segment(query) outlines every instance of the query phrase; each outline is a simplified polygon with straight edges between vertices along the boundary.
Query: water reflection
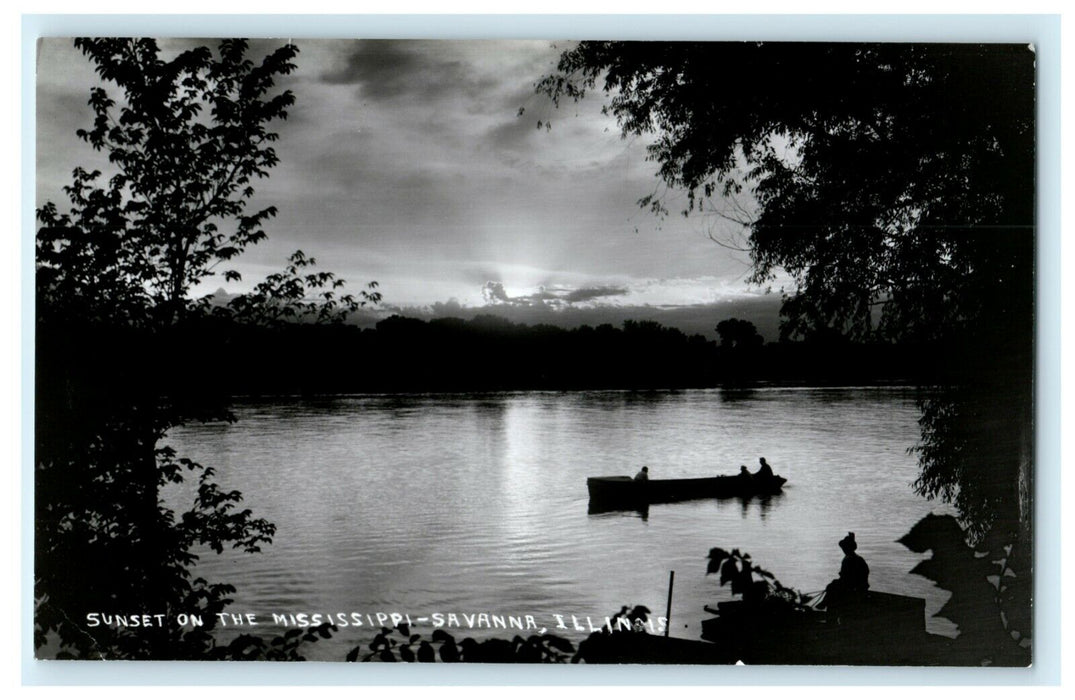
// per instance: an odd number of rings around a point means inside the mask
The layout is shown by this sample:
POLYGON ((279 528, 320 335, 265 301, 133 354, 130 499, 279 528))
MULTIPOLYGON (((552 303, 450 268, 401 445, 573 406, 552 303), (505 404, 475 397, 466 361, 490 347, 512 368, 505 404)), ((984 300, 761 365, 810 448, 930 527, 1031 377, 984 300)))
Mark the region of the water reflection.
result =
POLYGON ((677 389, 650 390, 630 391, 594 391, 584 392, 572 396, 572 400, 580 400, 588 407, 606 410, 610 408, 630 410, 654 408, 668 402, 681 400, 685 392, 677 389))
MULTIPOLYGON (((716 503, 719 510, 724 504, 734 501, 737 505, 742 519, 749 518, 750 513, 756 511, 761 520, 766 520, 770 515, 771 510, 784 499, 785 493, 781 493, 759 496, 697 499, 693 501, 661 504, 660 508, 681 508, 685 505, 702 501, 711 501, 716 503)), ((603 501, 589 501, 586 512, 590 516, 602 516, 619 515, 629 518, 640 518, 644 521, 648 520, 651 506, 647 504, 632 505, 611 503, 603 501)))
POLYGON ((649 505, 642 505, 634 507, 626 507, 603 504, 595 504, 591 503, 588 507, 587 512, 588 516, 611 517, 620 516, 632 518, 639 518, 644 522, 648 521, 650 509, 649 505))
POLYGON ((758 399, 759 390, 752 388, 722 388, 719 393, 721 401, 728 404, 740 402, 746 402, 758 399))
POLYGON ((738 499, 741 503, 741 518, 746 519, 749 515, 750 511, 757 510, 759 514, 760 519, 764 521, 768 518, 774 505, 779 503, 786 495, 782 492, 779 493, 761 496, 754 496, 742 497, 738 499))
MULTIPOLYGON (((235 407, 239 423, 186 426, 169 437, 180 454, 217 468, 223 487, 241 490, 249 507, 279 526, 274 543, 258 556, 206 556, 198 565, 200 576, 237 585, 235 607, 257 611, 323 606, 341 610, 395 610, 420 614, 440 610, 541 614, 572 612, 602 616, 628 602, 663 607, 669 569, 678 571, 673 618, 697 626, 703 606, 725 592, 705 577, 701 558, 714 546, 740 547, 779 574, 781 580, 804 590, 821 589, 832 576, 832 542, 855 530, 871 569, 871 588, 928 598, 927 613, 937 611, 947 595, 910 571, 921 559, 895 542, 931 507, 908 487, 918 470, 906 451, 919 436, 913 395, 902 391, 822 392, 764 389, 752 392, 709 390, 673 392, 526 392, 473 395, 354 396, 328 400, 257 401, 235 407), (710 477, 756 459, 764 454, 795 491, 767 498, 697 500, 624 511, 584 509, 589 475, 633 474, 645 463, 657 477, 710 477)), ((327 658, 340 658, 355 639, 342 634, 322 648, 327 658)), ((677 627, 678 635, 697 638, 700 629, 677 627)))
POLYGON ((544 529, 540 518, 534 517, 533 510, 540 497, 548 473, 541 464, 550 459, 545 447, 552 436, 546 434, 547 426, 528 403, 518 401, 502 402, 487 404, 483 409, 494 421, 502 451, 493 457, 498 461, 488 466, 499 472, 506 487, 503 491, 506 515, 502 522, 493 524, 502 529, 507 541, 523 543, 538 540, 544 529))
POLYGON ((597 515, 618 514, 629 517, 639 517, 644 521, 648 521, 650 507, 648 504, 632 506, 618 506, 613 504, 592 502, 588 504, 587 515, 597 515))

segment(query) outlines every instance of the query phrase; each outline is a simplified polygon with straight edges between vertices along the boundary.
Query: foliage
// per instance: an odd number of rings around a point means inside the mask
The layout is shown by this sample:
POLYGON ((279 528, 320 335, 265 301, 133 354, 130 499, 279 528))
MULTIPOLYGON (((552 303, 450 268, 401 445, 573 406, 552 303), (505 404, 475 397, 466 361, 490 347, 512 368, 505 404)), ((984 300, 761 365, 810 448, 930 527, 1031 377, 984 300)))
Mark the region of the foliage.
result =
POLYGON ((607 618, 607 623, 599 631, 591 634, 605 636, 610 635, 633 634, 647 634, 647 622, 652 611, 644 605, 623 605, 618 612, 607 618))
MULTIPOLYGON (((57 649, 56 656, 145 659, 259 657, 258 642, 219 648, 206 627, 186 632, 170 628, 86 628, 86 613, 118 611, 213 616, 225 607, 234 588, 191 577, 198 550, 255 552, 271 541, 276 527, 241 506, 242 494, 219 486, 213 469, 180 457, 162 442, 169 429, 190 420, 231 420, 225 393, 190 380, 200 372, 208 347, 190 331, 210 315, 228 313, 240 320, 298 318, 333 321, 379 295, 334 296, 342 282, 330 274, 305 271, 314 261, 297 252, 287 269, 223 312, 190 297, 192 288, 265 236, 262 224, 276 212, 271 206, 248 214, 254 180, 265 177, 277 162, 270 123, 286 118, 294 99, 289 91, 273 92, 275 80, 293 71, 297 47, 285 45, 256 63, 248 58, 245 40, 224 40, 216 50, 197 46, 166 61, 152 39, 79 39, 74 43, 94 63, 99 76, 119 89, 115 98, 99 86, 90 91, 94 127, 77 132, 92 147, 109 155, 109 175, 76 167, 67 193, 71 207, 63 214, 52 201, 40 208, 36 250, 35 647, 57 649), (196 480, 192 503, 178 515, 163 504, 161 491, 189 479, 196 480)), ((298 642, 289 638, 264 652, 292 656, 298 642)), ((236 271, 224 271, 225 279, 238 279, 236 271)))
POLYGON ((266 641, 263 637, 242 633, 225 646, 218 645, 214 640, 206 639, 206 643, 213 645, 203 657, 209 660, 266 661, 305 661, 306 659, 301 653, 304 644, 315 642, 321 639, 328 639, 338 628, 330 623, 324 623, 315 627, 304 629, 293 629, 266 641))
POLYGON ((689 211, 748 189, 756 204, 756 215, 748 220, 755 281, 766 281, 780 267, 795 277, 797 306, 789 309, 792 326, 815 321, 861 335, 871 330, 874 305, 885 300, 880 327, 901 335, 918 330, 932 334, 955 321, 980 318, 983 304, 1002 301, 1003 292, 1016 292, 1024 302, 1032 247, 1034 130, 1034 53, 1024 45, 708 43, 684 42, 584 42, 561 55, 557 74, 546 77, 537 87, 555 99, 578 99, 598 84, 611 97, 606 110, 617 118, 625 134, 655 134, 648 153, 667 185, 687 191, 689 211))
POLYGON ((762 369, 762 358, 764 346, 764 340, 752 322, 730 317, 719 322, 715 328, 720 338, 720 346, 719 351, 721 362, 735 368, 730 377, 726 375, 724 386, 730 387, 756 380, 762 369))
POLYGON ((936 616, 950 619, 958 625, 960 634, 953 648, 953 662, 963 664, 1028 665, 1030 661, 1031 609, 1025 603, 1031 597, 1030 557, 1026 543, 1013 543, 1005 536, 985 536, 975 547, 967 544, 967 534, 953 517, 930 514, 918 522, 899 542, 915 553, 933 552, 931 558, 923 560, 910 572, 925 577, 952 594, 936 616))
MULTIPOLYGON (((897 634, 890 639, 871 639, 879 630, 875 624, 845 627, 842 634, 849 639, 876 646, 873 652, 908 654, 917 662, 941 665, 980 665, 1025 666, 1030 663, 1032 613, 1027 603, 1031 595, 1030 556, 1024 543, 1012 543, 1006 533, 991 532, 975 546, 968 545, 968 534, 953 516, 929 514, 898 541, 915 553, 933 552, 931 557, 918 563, 910 572, 925 577, 952 595, 935 615, 957 623, 960 635, 953 641, 934 635, 903 639, 897 634)), ((820 640, 801 646, 803 629, 783 627, 793 618, 800 627, 813 617, 789 616, 788 613, 817 613, 808 604, 809 596, 781 584, 772 574, 753 563, 749 554, 714 547, 710 550, 707 574, 720 574, 720 585, 730 584, 733 595, 741 595, 748 611, 722 611, 721 620, 730 645, 756 653, 765 651, 780 663, 801 663, 803 658, 818 658, 820 640), (765 615, 767 630, 758 630, 760 644, 753 636, 761 615, 765 615)), ((835 660, 844 663, 852 662, 848 654, 868 654, 872 651, 837 645, 835 660)))
MULTIPOLYGON (((279 160, 271 145, 279 136, 265 128, 274 120, 285 119, 295 97, 288 90, 271 96, 275 77, 292 72, 296 46, 280 47, 256 66, 246 56, 246 41, 221 41, 218 59, 207 46, 184 51, 171 61, 161 60, 158 44, 153 39, 76 39, 75 45, 95 63, 98 76, 120 88, 120 103, 100 87, 92 88, 89 102, 95 113, 93 129, 80 129, 77 134, 96 150, 106 152, 115 171, 104 188, 96 184, 103 173, 75 169, 73 184, 66 189, 73 206, 72 215, 60 215, 51 204, 42 209, 38 245, 39 287, 63 300, 93 284, 93 277, 80 274, 105 270, 101 292, 130 300, 141 311, 152 311, 170 321, 183 309, 187 290, 212 273, 216 264, 232 259, 266 236, 262 224, 276 213, 272 206, 247 215, 244 204, 255 194, 251 182, 266 175, 279 160), (224 220, 237 222, 233 232, 220 232, 224 220), (77 259, 89 267, 71 265, 77 259)), ((95 309, 104 316, 114 314, 116 305, 105 303, 95 309)), ((225 272, 225 278, 234 279, 237 273, 225 272)))
MULTIPOLYGON (((919 401, 921 441, 909 451, 919 456, 920 471, 914 485, 919 493, 940 497, 955 505, 965 528, 974 542, 1003 533, 1010 543, 1030 541, 1032 534, 1029 520, 1031 483, 1029 468, 1033 447, 1032 380, 1029 363, 1019 368, 994 368, 1011 373, 999 376, 984 369, 979 377, 945 389, 919 401)), ((967 364, 981 364, 969 359, 967 364)))
MULTIPOLYGON (((128 323, 166 325, 189 313, 206 310, 206 298, 194 303, 188 298, 191 288, 214 274, 232 282, 241 278, 237 271, 216 269, 267 237, 262 225, 277 213, 272 205, 248 214, 247 205, 254 195, 253 180, 264 178, 279 161, 273 146, 279 135, 268 128, 272 122, 286 119, 295 99, 289 90, 272 94, 275 78, 292 73, 298 48, 291 44, 278 48, 256 64, 246 57, 247 41, 222 40, 216 53, 204 46, 182 52, 171 61, 162 60, 154 39, 77 39, 74 44, 95 63, 101 79, 115 83, 122 95, 118 102, 101 87, 93 88, 89 102, 95 113, 94 127, 77 132, 93 149, 107 153, 113 174, 101 185, 102 172, 75 168, 72 185, 64 188, 72 204, 70 212, 61 214, 51 201, 38 212, 37 273, 39 301, 47 311, 60 310, 75 318, 117 319, 128 323), (233 222, 235 228, 225 233, 222 228, 233 222)), ((340 320, 345 314, 380 298, 375 292, 336 296, 343 282, 328 272, 306 272, 316 261, 298 251, 284 271, 270 276, 231 304, 241 321, 308 317, 319 321, 340 320)))
MULTIPOLYGON (((229 302, 223 313, 242 323, 255 324, 273 324, 305 318, 320 323, 336 323, 344 321, 347 316, 368 303, 375 304, 381 300, 381 293, 374 291, 378 286, 378 282, 368 282, 366 290, 361 290, 358 296, 336 292, 346 283, 329 271, 304 272, 316 265, 316 258, 306 256, 301 250, 292 254, 284 271, 272 274, 256 285, 252 292, 238 296, 229 302)), ((214 311, 221 312, 219 307, 214 311)))
POLYGON ((805 606, 808 596, 792 588, 784 586, 772 573, 753 563, 749 554, 733 549, 729 552, 721 548, 712 548, 708 555, 707 575, 719 573, 721 586, 730 583, 732 595, 741 595, 744 602, 772 608, 801 608, 805 606))
POLYGON ((715 328, 720 338, 721 347, 746 350, 757 349, 763 345, 764 340, 753 323, 735 318, 729 318, 719 322, 715 328))
MULTIPOLYGON (((1006 529, 1029 531, 1030 436, 1032 415, 1034 220, 1034 52, 1026 45, 723 42, 583 42, 562 54, 556 71, 536 86, 555 101, 580 98, 597 87, 610 97, 605 110, 617 118, 624 134, 652 137, 649 153, 664 184, 688 193, 685 213, 703 211, 742 223, 755 283, 769 283, 782 271, 793 279, 782 308, 784 337, 827 333, 861 339, 936 341, 954 350, 942 360, 953 368, 957 390, 923 400, 920 494, 954 500, 973 533, 981 534, 1000 521, 1006 529), (1004 434, 1018 436, 995 444, 988 438, 993 422, 973 432, 960 427, 1006 400, 1004 434), (972 390, 986 380, 994 394, 972 390), (991 460, 998 468, 978 469, 982 459, 991 460)), ((662 198, 650 195, 640 203, 664 213, 662 198)))
POLYGON ((492 638, 480 642, 468 637, 457 643, 454 637, 443 629, 435 629, 428 640, 423 640, 421 634, 411 634, 409 625, 403 623, 391 629, 383 627, 369 644, 367 653, 363 653, 362 644, 355 647, 347 654, 346 661, 418 662, 432 663, 438 660, 445 663, 565 663, 575 650, 570 641, 552 634, 532 635, 526 638, 517 635, 511 640, 492 638))
POLYGON ((666 655, 667 651, 652 647, 653 638, 647 630, 651 610, 643 605, 623 605, 618 612, 607 618, 608 622, 599 631, 593 632, 579 644, 577 652, 572 659, 572 663, 654 663, 661 662, 661 655, 666 655))

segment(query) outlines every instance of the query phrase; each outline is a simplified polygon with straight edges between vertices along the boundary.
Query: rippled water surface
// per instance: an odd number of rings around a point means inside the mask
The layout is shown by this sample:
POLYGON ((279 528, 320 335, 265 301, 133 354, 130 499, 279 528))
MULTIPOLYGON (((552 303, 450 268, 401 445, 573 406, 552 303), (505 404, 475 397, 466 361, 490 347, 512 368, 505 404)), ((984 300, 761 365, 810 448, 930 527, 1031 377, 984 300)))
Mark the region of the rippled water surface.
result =
MULTIPOLYGON (((895 542, 921 515, 943 509, 912 493, 916 459, 906 452, 918 439, 913 391, 901 389, 768 389, 749 391, 514 393, 467 395, 354 396, 315 400, 286 399, 238 404, 236 424, 193 425, 173 431, 169 442, 183 454, 216 468, 221 485, 243 491, 247 505, 279 527, 274 543, 258 555, 206 555, 197 573, 238 586, 233 609, 271 619, 272 613, 401 612, 416 618, 442 612, 532 615, 541 623, 555 623, 554 614, 600 619, 627 604, 643 604, 664 615, 670 570, 676 571, 671 628, 673 636, 698 638, 705 605, 730 597, 713 576, 705 577, 706 555, 710 547, 741 548, 786 584, 806 591, 820 590, 838 571, 842 554, 835 543, 850 529, 871 569, 871 588, 927 598, 927 615, 939 609, 947 595, 908 571, 921 559, 895 542), (765 500, 708 500, 652 506, 645 518, 634 512, 587 514, 586 476, 633 474, 646 463, 653 479, 735 473, 741 463, 755 469, 762 455, 789 481, 782 495, 765 500)), ((369 630, 350 627, 310 651, 311 658, 340 659, 355 643, 369 641, 369 630)), ((173 491, 168 497, 178 507, 190 493, 173 491)), ((930 631, 950 632, 943 622, 930 620, 930 631)))

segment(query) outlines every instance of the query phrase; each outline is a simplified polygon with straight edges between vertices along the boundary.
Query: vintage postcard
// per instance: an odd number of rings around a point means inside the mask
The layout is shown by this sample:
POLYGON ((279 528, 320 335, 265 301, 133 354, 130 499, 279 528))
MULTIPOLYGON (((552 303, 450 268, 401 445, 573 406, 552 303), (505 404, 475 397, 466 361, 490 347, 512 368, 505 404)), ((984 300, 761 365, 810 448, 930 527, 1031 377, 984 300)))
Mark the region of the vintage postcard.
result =
POLYGON ((1036 50, 1024 43, 325 39, 47 37, 37 41, 35 242, 34 653, 37 659, 221 660, 449 663, 1028 667, 1033 661, 1035 431, 1036 50))

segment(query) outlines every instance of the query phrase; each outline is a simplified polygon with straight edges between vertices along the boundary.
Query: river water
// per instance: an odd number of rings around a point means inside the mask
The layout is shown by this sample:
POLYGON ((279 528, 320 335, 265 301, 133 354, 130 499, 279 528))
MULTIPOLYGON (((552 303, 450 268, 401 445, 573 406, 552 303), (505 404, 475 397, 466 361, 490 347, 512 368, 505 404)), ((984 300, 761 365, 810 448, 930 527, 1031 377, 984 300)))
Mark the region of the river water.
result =
MULTIPOLYGON (((347 613, 352 624, 307 651, 309 659, 341 659, 353 645, 370 641, 377 612, 407 614, 427 639, 436 614, 456 613, 461 629, 448 629, 458 637, 513 636, 518 630, 468 629, 466 615, 532 616, 536 625, 578 641, 572 614, 584 629, 627 605, 643 604, 664 616, 670 571, 676 571, 670 629, 673 636, 698 639, 704 605, 731 598, 716 576, 704 575, 710 547, 740 548, 785 584, 806 591, 820 590, 837 574, 842 556, 836 542, 852 530, 869 565, 872 589, 926 598, 927 629, 951 635, 955 627, 933 616, 948 595, 909 571, 922 558, 895 542, 923 515, 947 510, 913 493, 916 459, 906 452, 918 438, 913 390, 896 388, 802 389, 773 388, 744 391, 700 390, 656 392, 528 392, 452 395, 350 396, 311 400, 287 399, 238 403, 236 424, 197 424, 174 430, 167 441, 183 455, 214 467, 222 487, 243 492, 246 506, 278 525, 275 541, 260 554, 204 555, 196 574, 237 586, 232 612, 255 614, 261 631, 279 632, 272 615, 347 613), (789 480, 782 495, 766 499, 705 500, 652 506, 645 517, 639 512, 587 513, 586 476, 633 474, 645 463, 654 479, 736 473, 742 463, 755 470, 760 455, 789 480)), ((178 508, 191 491, 181 489, 166 496, 178 508)))

